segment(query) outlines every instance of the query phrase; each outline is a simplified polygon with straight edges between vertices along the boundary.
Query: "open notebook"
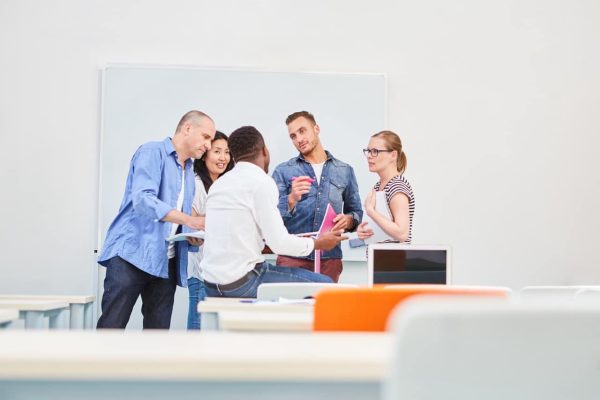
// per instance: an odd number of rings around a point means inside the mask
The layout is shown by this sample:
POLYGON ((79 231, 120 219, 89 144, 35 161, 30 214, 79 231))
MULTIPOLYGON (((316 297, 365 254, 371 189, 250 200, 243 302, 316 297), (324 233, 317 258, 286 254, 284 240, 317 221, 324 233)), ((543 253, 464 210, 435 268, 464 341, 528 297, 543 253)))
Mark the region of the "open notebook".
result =
MULTIPOLYGON (((329 202, 321 225, 317 235, 318 236, 325 233, 330 231, 335 225, 334 220, 336 216, 335 210, 333 208, 329 202)), ((315 254, 314 269, 316 273, 320 273, 321 269, 320 256, 321 258, 321 250, 315 250, 315 254)))
POLYGON ((335 225, 334 220, 337 215, 330 203, 328 203, 324 218, 323 219, 320 228, 318 232, 318 235, 331 231, 331 230, 334 226, 335 225))
POLYGON ((170 242, 180 241, 185 240, 187 240, 187 238, 193 238, 204 239, 205 237, 205 232, 201 230, 197 231, 189 232, 185 233, 181 233, 169 236, 166 240, 170 242))
POLYGON ((328 203, 325 214, 320 227, 318 231, 313 232, 309 232, 294 234, 297 236, 307 237, 309 236, 311 237, 318 236, 331 230, 335 225, 334 220, 337 215, 330 203, 328 203))
MULTIPOLYGON (((318 231, 314 232, 301 233, 295 235, 306 237, 306 236, 313 237, 317 237, 320 235, 330 231, 335 225, 334 220, 337 215, 330 203, 328 203, 323 220, 320 227, 318 231)), ((315 272, 320 273, 320 260, 321 250, 315 250, 315 254, 314 267, 315 272)))

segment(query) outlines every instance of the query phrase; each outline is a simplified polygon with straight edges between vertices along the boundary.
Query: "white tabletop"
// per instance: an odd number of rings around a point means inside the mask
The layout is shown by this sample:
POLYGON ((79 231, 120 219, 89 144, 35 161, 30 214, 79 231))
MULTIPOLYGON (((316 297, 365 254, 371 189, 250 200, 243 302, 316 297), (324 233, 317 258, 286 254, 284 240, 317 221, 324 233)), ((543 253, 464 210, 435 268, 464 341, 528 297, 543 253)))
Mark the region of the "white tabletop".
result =
POLYGON ((69 307, 68 303, 64 301, 53 300, 33 299, 0 299, 0 309, 12 309, 22 311, 48 311, 60 309, 69 307))
POLYGON ((198 312, 211 312, 234 311, 244 312, 249 311, 254 312, 259 311, 263 312, 284 313, 291 313, 312 314, 314 308, 312 304, 304 302, 294 303, 284 303, 273 301, 257 301, 253 299, 225 298, 206 298, 205 300, 198 303, 198 312))
POLYGON ((34 300, 57 300, 66 302, 72 304, 86 304, 95 301, 95 296, 85 295, 36 295, 14 294, 11 295, 5 294, 0 295, 0 300, 25 300, 29 299, 34 300))
POLYGON ((18 310, 12 309, 0 309, 0 324, 13 321, 19 319, 19 314, 18 310))
POLYGON ((223 298, 208 298, 198 303, 198 313, 216 313, 219 321, 218 325, 220 330, 251 331, 274 331, 287 332, 302 331, 307 332, 311 331, 314 317, 313 313, 314 305, 301 300, 292 303, 272 301, 257 301, 253 299, 223 298))
POLYGON ((200 380, 294 381, 299 380, 326 381, 379 381, 383 378, 391 352, 391 337, 384 333, 329 333, 307 334, 182 332, 168 331, 144 332, 100 331, 96 332, 54 331, 7 331, 1 334, 0 359, 0 379, 112 379, 121 380, 144 379, 177 380, 189 379, 200 380))
POLYGON ((231 331, 250 331, 309 332, 312 330, 313 320, 313 313, 277 313, 261 311, 246 312, 238 311, 222 311, 218 313, 219 317, 219 325, 222 330, 231 331))

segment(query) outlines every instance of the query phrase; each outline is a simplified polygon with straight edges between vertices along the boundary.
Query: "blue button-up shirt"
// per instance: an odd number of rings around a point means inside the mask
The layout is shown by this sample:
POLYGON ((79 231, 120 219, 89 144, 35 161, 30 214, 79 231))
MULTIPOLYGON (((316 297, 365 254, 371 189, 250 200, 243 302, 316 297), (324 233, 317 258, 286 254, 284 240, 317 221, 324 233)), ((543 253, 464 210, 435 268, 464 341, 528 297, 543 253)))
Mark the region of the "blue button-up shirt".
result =
MULTIPOLYGON (((182 185, 182 167, 177 160, 177 153, 168 137, 161 142, 149 142, 139 147, 132 158, 126 184, 125 193, 118 214, 110 226, 98 262, 107 267, 107 261, 114 256, 118 256, 142 270, 154 276, 168 278, 169 271, 167 254, 168 246, 166 239, 171 233, 172 223, 162 221, 168 212, 176 208, 178 198, 182 185)), ((195 189, 192 159, 188 159, 184 166, 185 183, 182 212, 191 215, 191 207, 195 189)), ((187 286, 188 241, 177 241, 176 246, 176 255, 178 262, 177 285, 187 286)), ((184 232, 190 231, 188 227, 182 226, 184 232)))
MULTIPOLYGON (((301 154, 277 166, 272 175, 277 184, 279 192, 279 210, 289 233, 301 233, 318 231, 323 220, 328 203, 330 203, 337 214, 341 213, 353 215, 354 223, 354 229, 361 220, 363 215, 356 177, 351 166, 333 157, 330 153, 326 151, 327 159, 323 167, 320 183, 317 184, 314 170, 301 154), (291 189, 291 179, 298 176, 309 176, 315 179, 308 193, 303 195, 293 210, 289 211, 287 199, 291 189)), ((321 259, 338 259, 342 258, 341 246, 337 245, 333 250, 322 252, 321 259)), ((312 252, 306 259, 314 260, 314 252, 312 252)))

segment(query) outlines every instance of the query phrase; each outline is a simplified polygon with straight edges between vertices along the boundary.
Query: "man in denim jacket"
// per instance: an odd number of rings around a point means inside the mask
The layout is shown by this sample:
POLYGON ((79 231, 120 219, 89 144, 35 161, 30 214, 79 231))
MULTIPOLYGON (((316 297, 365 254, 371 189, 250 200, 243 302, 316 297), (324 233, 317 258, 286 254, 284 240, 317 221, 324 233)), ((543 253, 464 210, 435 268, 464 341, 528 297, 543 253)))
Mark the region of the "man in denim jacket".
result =
MULTIPOLYGON (((279 209, 288 232, 293 234, 318 231, 325 214, 327 203, 331 204, 337 214, 334 230, 343 229, 347 231, 353 231, 361 220, 363 213, 355 174, 351 166, 337 159, 329 152, 324 150, 319 137, 320 129, 313 115, 306 111, 300 111, 287 116, 286 123, 290 139, 300 154, 277 166, 273 173, 273 177, 277 184, 279 192, 279 209)), ((339 244, 334 249, 321 253, 321 273, 328 275, 337 283, 343 268, 341 248, 339 244)), ((308 256, 301 258, 278 256, 277 265, 303 268, 314 271, 314 252, 308 256)))

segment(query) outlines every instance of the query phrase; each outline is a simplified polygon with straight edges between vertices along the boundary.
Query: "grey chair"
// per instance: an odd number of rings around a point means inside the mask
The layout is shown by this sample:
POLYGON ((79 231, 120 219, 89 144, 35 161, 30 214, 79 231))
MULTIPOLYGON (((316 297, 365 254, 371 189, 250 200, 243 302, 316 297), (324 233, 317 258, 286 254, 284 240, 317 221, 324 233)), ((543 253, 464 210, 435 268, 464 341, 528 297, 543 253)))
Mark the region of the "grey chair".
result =
POLYGON ((456 299, 422 299, 408 300, 395 311, 390 325, 395 334, 392 363, 383 390, 384 400, 415 399, 423 400, 444 399, 479 400, 532 399, 555 400, 574 399, 583 400, 600 398, 600 307, 588 303, 582 304, 569 303, 519 304, 508 302, 469 301, 456 299))

